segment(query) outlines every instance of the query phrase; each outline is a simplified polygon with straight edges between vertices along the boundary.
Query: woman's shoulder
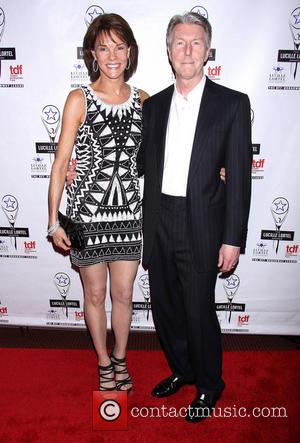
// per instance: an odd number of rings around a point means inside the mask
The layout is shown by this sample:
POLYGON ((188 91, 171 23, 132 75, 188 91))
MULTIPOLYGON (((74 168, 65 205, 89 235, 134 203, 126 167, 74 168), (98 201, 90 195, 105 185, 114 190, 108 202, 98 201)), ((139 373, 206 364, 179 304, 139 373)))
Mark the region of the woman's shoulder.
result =
POLYGON ((81 88, 77 88, 69 92, 69 93, 66 100, 66 107, 70 109, 75 108, 77 108, 79 111, 84 107, 85 103, 85 96, 83 91, 81 88))
POLYGON ((66 100, 64 110, 64 114, 65 118, 71 118, 80 121, 82 120, 85 110, 85 100, 83 91, 79 88, 71 91, 69 93, 66 100))
POLYGON ((82 101, 82 100, 84 97, 84 92, 83 88, 77 88, 69 92, 67 99, 73 101, 82 101))

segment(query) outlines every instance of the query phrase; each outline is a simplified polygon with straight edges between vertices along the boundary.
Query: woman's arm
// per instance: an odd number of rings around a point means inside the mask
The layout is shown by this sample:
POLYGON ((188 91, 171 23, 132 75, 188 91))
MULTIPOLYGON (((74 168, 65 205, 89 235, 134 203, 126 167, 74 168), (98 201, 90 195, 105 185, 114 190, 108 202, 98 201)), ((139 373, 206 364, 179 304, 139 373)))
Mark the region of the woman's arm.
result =
MULTIPOLYGON (((62 127, 54 162, 52 166, 48 197, 49 215, 48 229, 56 225, 57 219, 57 215, 65 182, 68 165, 69 163, 78 129, 82 122, 84 117, 84 98, 81 90, 75 90, 70 93, 66 101, 63 114, 62 127)), ((65 250, 70 249, 70 242, 64 231, 60 226, 51 233, 55 245, 65 250)))

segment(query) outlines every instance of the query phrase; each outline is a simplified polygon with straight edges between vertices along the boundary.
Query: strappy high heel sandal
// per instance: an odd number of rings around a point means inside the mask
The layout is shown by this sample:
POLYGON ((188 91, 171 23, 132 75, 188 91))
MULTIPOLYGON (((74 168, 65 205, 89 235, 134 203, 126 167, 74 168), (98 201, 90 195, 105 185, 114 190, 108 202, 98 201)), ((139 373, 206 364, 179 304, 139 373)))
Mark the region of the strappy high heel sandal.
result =
POLYGON ((133 383, 128 371, 126 364, 126 359, 125 357, 121 359, 115 357, 113 353, 111 353, 110 356, 111 361, 114 368, 115 375, 116 389, 116 390, 121 391, 126 391, 128 392, 132 390, 133 383), (126 375, 127 373, 127 377, 119 379, 116 377, 119 375, 126 375), (130 387, 124 388, 127 385, 128 386, 130 387))
POLYGON ((112 391, 116 390, 116 386, 111 387, 107 387, 107 383, 110 383, 115 380, 115 377, 114 366, 112 362, 109 365, 105 366, 98 365, 99 385, 99 391, 112 391))

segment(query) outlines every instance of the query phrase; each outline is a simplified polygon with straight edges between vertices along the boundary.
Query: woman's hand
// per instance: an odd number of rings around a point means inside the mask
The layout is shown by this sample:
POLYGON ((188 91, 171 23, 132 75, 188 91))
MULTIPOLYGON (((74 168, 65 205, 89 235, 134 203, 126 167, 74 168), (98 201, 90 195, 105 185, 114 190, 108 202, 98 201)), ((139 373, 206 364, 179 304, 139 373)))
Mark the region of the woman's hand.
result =
POLYGON ((57 247, 64 250, 65 251, 69 251, 71 246, 71 243, 63 228, 59 226, 56 230, 52 236, 52 240, 56 247, 57 247))
POLYGON ((220 178, 225 184, 226 182, 226 176, 225 169, 223 166, 220 171, 220 178))

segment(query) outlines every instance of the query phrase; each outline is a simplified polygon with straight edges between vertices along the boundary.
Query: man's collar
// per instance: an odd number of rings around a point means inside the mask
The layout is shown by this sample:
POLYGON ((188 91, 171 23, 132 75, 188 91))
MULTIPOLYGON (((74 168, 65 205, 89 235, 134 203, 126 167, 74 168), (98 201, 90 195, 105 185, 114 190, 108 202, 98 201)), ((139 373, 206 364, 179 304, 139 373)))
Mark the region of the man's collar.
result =
POLYGON ((174 94, 176 98, 187 100, 188 102, 199 101, 199 100, 202 96, 206 81, 206 77, 204 74, 202 78, 200 81, 188 94, 186 98, 178 91, 176 83, 176 81, 174 85, 174 94))

